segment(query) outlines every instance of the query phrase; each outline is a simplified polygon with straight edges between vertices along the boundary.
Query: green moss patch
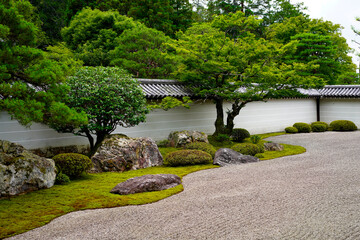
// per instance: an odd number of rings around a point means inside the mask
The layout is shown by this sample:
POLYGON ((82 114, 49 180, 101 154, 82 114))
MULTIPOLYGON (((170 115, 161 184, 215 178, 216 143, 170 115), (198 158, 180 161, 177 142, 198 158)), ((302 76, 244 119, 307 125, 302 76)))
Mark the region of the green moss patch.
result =
POLYGON ((268 160, 281 157, 300 154, 306 152, 306 150, 304 147, 300 146, 285 144, 280 144, 285 147, 283 151, 266 151, 263 153, 263 158, 260 158, 260 160, 268 160))

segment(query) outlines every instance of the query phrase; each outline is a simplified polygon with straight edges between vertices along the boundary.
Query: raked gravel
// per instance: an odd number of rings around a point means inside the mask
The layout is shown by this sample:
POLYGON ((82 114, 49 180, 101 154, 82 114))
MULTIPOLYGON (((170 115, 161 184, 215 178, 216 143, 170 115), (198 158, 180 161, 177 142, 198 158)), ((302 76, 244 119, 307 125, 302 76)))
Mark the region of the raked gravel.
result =
POLYGON ((81 211, 68 214, 58 218, 44 226, 14 237, 10 239, 42 240, 61 239, 211 239, 333 239, 360 239, 360 131, 355 132, 334 132, 286 135, 267 139, 276 142, 305 146, 307 153, 260 162, 201 171, 189 175, 183 178, 184 192, 152 204, 145 205, 81 211))

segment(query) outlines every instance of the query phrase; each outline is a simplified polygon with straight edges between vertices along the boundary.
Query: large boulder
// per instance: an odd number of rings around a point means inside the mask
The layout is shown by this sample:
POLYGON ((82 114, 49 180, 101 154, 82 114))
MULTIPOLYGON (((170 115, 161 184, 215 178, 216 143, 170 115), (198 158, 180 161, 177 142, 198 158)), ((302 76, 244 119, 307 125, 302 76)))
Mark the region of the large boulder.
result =
POLYGON ((281 145, 277 143, 264 143, 265 152, 266 151, 283 151, 284 149, 285 148, 281 145))
POLYGON ((122 172, 128 170, 133 170, 162 165, 163 163, 163 158, 155 142, 150 138, 131 138, 118 134, 114 134, 104 140, 91 159, 94 165, 92 172, 122 172))
POLYGON ((138 193, 144 192, 159 191, 171 188, 181 184, 181 179, 177 175, 169 174, 158 174, 156 175, 146 175, 129 179, 127 181, 120 183, 116 186, 109 192, 113 193, 123 195, 138 193))
POLYGON ((209 143, 208 141, 208 137, 205 133, 197 131, 191 131, 186 130, 182 131, 174 131, 170 133, 168 138, 170 146, 175 147, 182 147, 189 143, 196 142, 204 142, 209 143))
POLYGON ((32 153, 20 145, 6 141, 0 139, 0 197, 5 197, 19 194, 44 188, 49 188, 53 186, 56 178, 56 170, 54 161, 51 159, 43 158, 32 153))
POLYGON ((257 162, 260 160, 259 159, 255 157, 247 155, 244 155, 238 152, 228 148, 220 148, 215 154, 215 156, 213 162, 214 165, 218 165, 222 167, 224 166, 231 165, 242 164, 244 163, 257 162))

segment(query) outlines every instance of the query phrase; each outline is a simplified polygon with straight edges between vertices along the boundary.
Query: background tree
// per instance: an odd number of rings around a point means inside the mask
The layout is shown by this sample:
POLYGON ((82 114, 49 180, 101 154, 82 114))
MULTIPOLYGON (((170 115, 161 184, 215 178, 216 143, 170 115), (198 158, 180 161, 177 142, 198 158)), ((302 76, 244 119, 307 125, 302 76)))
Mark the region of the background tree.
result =
POLYGON ((140 25, 139 27, 126 30, 116 39, 116 43, 117 47, 112 51, 110 53, 111 59, 111 65, 115 65, 123 68, 130 72, 134 77, 141 78, 168 78, 174 69, 175 65, 174 57, 171 57, 171 54, 167 54, 167 48, 165 44, 171 41, 170 37, 166 36, 163 32, 140 25))
POLYGON ((288 63, 293 61, 306 63, 307 62, 320 66, 307 74, 309 74, 318 76, 322 78, 329 84, 342 84, 344 79, 344 75, 348 76, 355 72, 356 67, 352 62, 352 58, 348 55, 352 50, 347 44, 345 39, 341 35, 341 26, 333 23, 329 21, 325 21, 317 19, 311 19, 306 16, 300 16, 296 17, 290 18, 281 23, 275 23, 268 28, 266 35, 267 39, 285 44, 292 41, 297 41, 297 51, 293 54, 288 56, 283 60, 288 63))
POLYGON ((71 128, 76 127, 87 122, 86 115, 69 108, 64 103, 64 98, 67 94, 68 88, 64 83, 66 77, 71 70, 66 63, 59 62, 52 58, 43 51, 37 48, 42 35, 40 30, 37 24, 33 22, 34 18, 34 8, 28 1, 4 0, 0 0, 0 49, 0 109, 6 111, 23 125, 27 126, 32 122, 37 122, 47 124, 51 127, 56 128, 71 128))
POLYGON ((296 50, 296 41, 292 41, 286 44, 282 44, 265 40, 255 34, 261 26, 261 21, 251 16, 246 18, 243 12, 215 17, 211 23, 196 24, 183 34, 179 34, 179 40, 175 48, 182 58, 182 63, 176 73, 177 77, 183 81, 199 96, 208 98, 214 101, 217 113, 214 135, 221 134, 231 134, 234 127, 234 118, 239 115, 240 111, 247 103, 255 101, 265 101, 270 98, 275 98, 297 94, 293 89, 298 88, 317 88, 323 86, 324 82, 320 77, 303 74, 317 67, 308 63, 295 62, 283 63, 282 59, 286 56, 293 54, 296 50), (226 123, 224 119, 224 102, 231 102, 231 108, 226 111, 226 123))
POLYGON ((136 80, 132 79, 130 75, 122 69, 115 67, 83 67, 74 76, 70 77, 68 83, 71 88, 67 104, 72 107, 87 114, 88 120, 88 124, 81 125, 79 129, 72 129, 72 132, 78 135, 87 137, 89 141, 92 155, 96 149, 104 139, 108 135, 115 130, 117 126, 126 127, 134 126, 145 121, 145 115, 148 111, 145 97, 141 89, 136 80), (93 139, 95 134, 96 140, 93 139))

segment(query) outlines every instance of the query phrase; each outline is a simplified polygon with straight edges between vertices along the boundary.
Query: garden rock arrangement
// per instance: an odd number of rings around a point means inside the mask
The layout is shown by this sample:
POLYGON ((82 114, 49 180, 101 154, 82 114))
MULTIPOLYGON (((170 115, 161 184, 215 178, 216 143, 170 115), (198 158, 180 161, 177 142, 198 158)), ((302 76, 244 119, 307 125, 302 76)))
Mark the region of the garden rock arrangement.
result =
POLYGON ((215 154, 215 156, 213 162, 214 165, 218 165, 222 167, 225 166, 230 165, 247 163, 254 162, 259 162, 259 159, 255 157, 247 155, 244 155, 231 149, 227 148, 220 148, 215 154))
POLYGON ((209 143, 208 141, 208 137, 205 133, 197 131, 191 131, 186 130, 182 131, 175 131, 170 133, 168 138, 169 142, 169 145, 172 147, 182 147, 186 145, 187 144, 194 142, 204 142, 209 143))
POLYGON ((124 195, 137 193, 155 191, 159 191, 171 188, 181 184, 181 179, 177 175, 169 174, 159 174, 155 175, 146 175, 129 179, 127 181, 120 183, 109 192, 116 194, 124 195))
POLYGON ((105 139, 91 159, 94 165, 92 172, 122 172, 128 170, 133 170, 162 165, 163 163, 163 159, 155 142, 150 138, 129 138, 123 135, 115 134, 105 139))
POLYGON ((49 188, 53 186, 56 178, 56 170, 54 160, 45 158, 36 155, 27 150, 21 145, 6 141, 0 140, 0 197, 5 197, 36 190, 43 188, 49 188))
POLYGON ((265 152, 266 151, 283 151, 284 149, 285 148, 281 145, 277 143, 264 143, 265 152))

